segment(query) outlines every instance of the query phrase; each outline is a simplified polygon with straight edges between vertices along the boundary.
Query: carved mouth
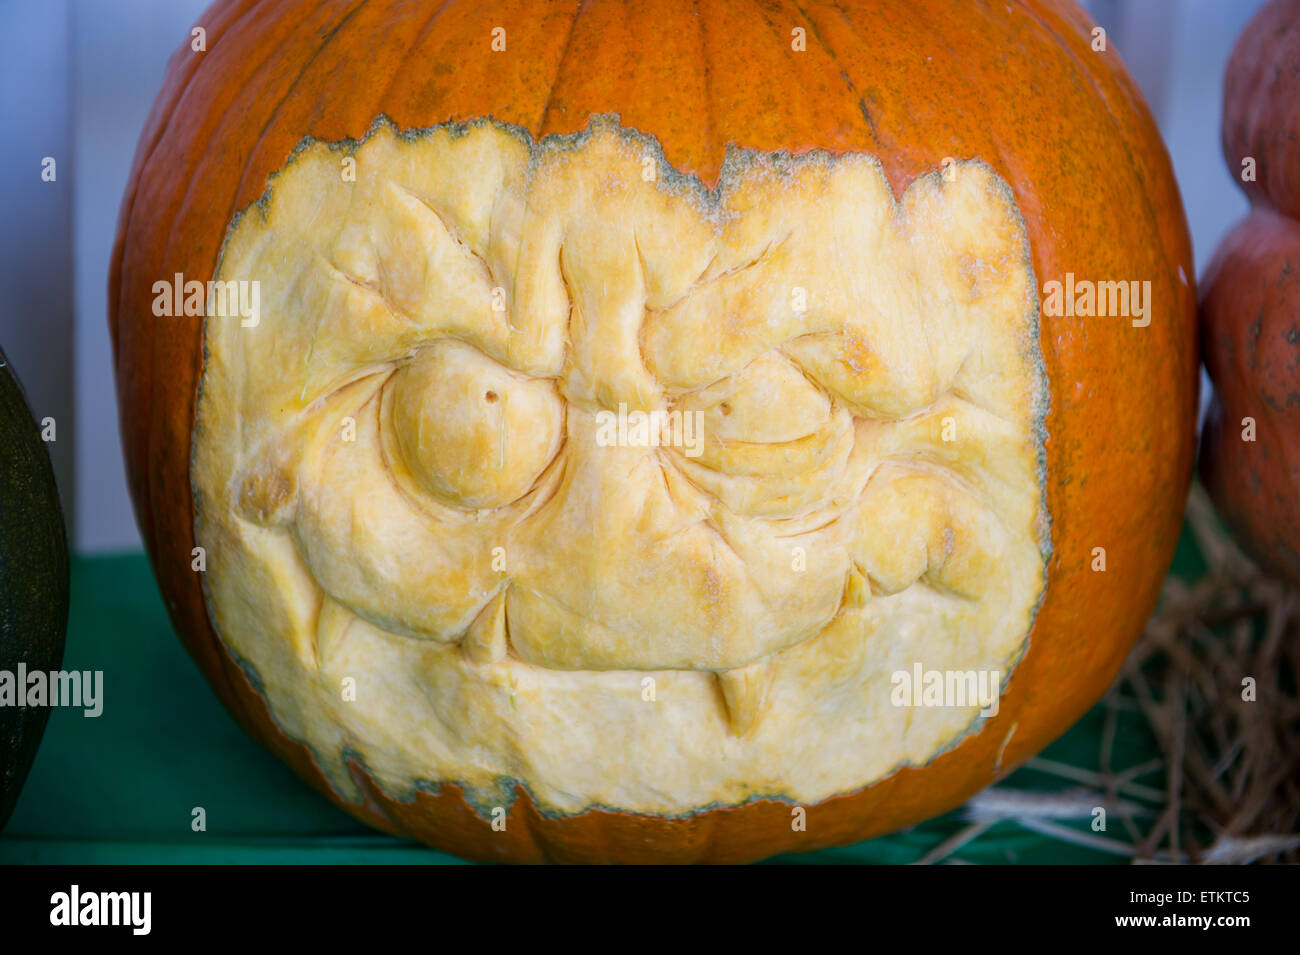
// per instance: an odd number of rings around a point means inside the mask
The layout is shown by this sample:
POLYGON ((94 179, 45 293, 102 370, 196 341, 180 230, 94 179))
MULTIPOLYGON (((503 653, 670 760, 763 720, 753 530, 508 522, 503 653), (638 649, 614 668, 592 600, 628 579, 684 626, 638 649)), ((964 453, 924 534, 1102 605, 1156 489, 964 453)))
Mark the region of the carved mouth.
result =
MULTIPOLYGON (((727 719, 733 733, 742 736, 753 728, 761 715, 776 670, 771 660, 760 660, 749 664, 713 672, 720 701, 726 709, 727 719)), ((457 644, 468 659, 478 666, 486 668, 503 663, 509 655, 520 658, 511 646, 507 592, 503 591, 492 598, 466 631, 457 644)), ((330 668, 332 659, 346 650, 348 628, 362 618, 327 595, 323 595, 315 633, 315 645, 319 667, 330 668)), ((653 678, 669 671, 640 671, 653 678)))
POLYGON ((1044 389, 1033 281, 1023 227, 1006 186, 979 161, 919 180, 896 202, 875 160, 864 156, 763 157, 737 153, 714 193, 677 174, 642 179, 645 155, 663 163, 654 140, 601 121, 583 135, 534 142, 487 121, 404 137, 381 125, 358 149, 360 180, 340 184, 326 146, 307 147, 277 177, 263 212, 232 224, 218 277, 262 282, 262 322, 250 329, 211 316, 193 445, 197 540, 210 552, 206 584, 215 632, 253 669, 283 730, 308 744, 341 793, 353 792, 342 754, 357 753, 391 794, 452 779, 490 800, 504 778, 519 781, 555 812, 600 805, 674 814, 768 792, 807 802, 865 786, 905 763, 923 763, 978 724, 978 706, 917 712, 891 704, 889 674, 910 667, 1009 670, 1023 653, 1043 586, 1047 541, 1042 468, 1044 389), (615 410, 699 415, 698 449, 607 438, 600 417, 615 410), (342 680, 356 683, 356 700, 339 701, 342 680))

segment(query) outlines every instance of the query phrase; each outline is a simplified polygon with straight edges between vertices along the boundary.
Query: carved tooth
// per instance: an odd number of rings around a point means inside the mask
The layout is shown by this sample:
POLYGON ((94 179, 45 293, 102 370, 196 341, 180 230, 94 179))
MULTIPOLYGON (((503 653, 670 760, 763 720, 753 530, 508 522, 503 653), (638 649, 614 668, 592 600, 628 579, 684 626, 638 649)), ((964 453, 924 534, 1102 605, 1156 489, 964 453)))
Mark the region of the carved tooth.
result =
POLYGON ((337 658, 341 652, 347 631, 354 619, 353 614, 327 594, 324 593, 318 614, 315 638, 316 659, 318 668, 323 668, 337 658))
POLYGON ((856 563, 851 565, 846 581, 843 598, 843 606, 847 608, 860 608, 866 606, 871 598, 871 587, 866 577, 856 563))
POLYGON ((748 735, 757 725, 767 703, 770 684, 773 678, 773 665, 770 658, 749 665, 717 673, 717 679, 732 732, 738 736, 748 735))
POLYGON ((508 644, 508 629, 507 625, 505 591, 492 599, 469 626, 464 642, 465 652, 473 662, 481 664, 492 664, 498 662, 505 656, 508 644))

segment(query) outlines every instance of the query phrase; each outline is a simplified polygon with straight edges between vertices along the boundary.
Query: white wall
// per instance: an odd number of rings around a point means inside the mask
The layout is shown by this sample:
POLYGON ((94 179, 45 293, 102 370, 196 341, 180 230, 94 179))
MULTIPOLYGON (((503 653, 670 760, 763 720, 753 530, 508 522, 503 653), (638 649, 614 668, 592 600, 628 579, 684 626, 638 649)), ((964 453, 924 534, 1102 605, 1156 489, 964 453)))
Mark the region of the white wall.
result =
MULTIPOLYGON (((8 134, 0 159, 0 206, 7 216, 0 238, 0 339, 23 378, 38 417, 51 413, 59 423, 59 440, 51 451, 70 514, 72 542, 83 552, 139 547, 123 477, 106 321, 107 270, 119 204, 137 138, 171 52, 183 42, 206 5, 202 0, 0 0, 6 29, 0 33, 0 114, 8 134), (59 158, 58 183, 40 183, 40 158, 49 154, 59 158)), ((1172 154, 1188 210, 1199 272, 1220 236, 1247 207, 1221 158, 1218 140, 1222 71, 1233 40, 1262 0, 1089 0, 1089 6, 1150 98, 1172 154)))

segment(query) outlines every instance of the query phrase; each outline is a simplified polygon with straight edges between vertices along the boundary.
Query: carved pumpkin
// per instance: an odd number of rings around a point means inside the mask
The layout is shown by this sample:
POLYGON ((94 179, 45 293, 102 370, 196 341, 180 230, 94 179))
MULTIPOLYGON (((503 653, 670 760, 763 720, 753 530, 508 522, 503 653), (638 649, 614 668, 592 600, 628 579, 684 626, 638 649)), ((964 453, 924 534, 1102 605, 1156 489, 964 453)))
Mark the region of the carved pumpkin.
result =
POLYGON ((749 3, 218 3, 203 19, 207 50, 177 52, 142 141, 123 208, 111 294, 123 431, 138 517, 176 626, 218 693, 248 729, 342 807, 373 824, 469 857, 540 861, 734 861, 864 839, 946 810, 1023 761, 1070 725, 1106 688, 1150 611, 1176 541, 1192 461, 1197 360, 1188 235, 1167 156, 1144 105, 1113 52, 1095 51, 1088 21, 1073 5, 907 2, 773 8, 749 3), (1147 322, 1074 311, 1040 316, 1039 288, 1074 280, 1150 282, 1147 322), (963 698, 930 698, 935 673, 963 698))
POLYGON ((1216 390, 1207 415, 1202 444, 1201 475, 1218 509, 1243 546, 1267 569, 1300 585, 1300 145, 1300 113, 1300 1, 1271 2, 1256 14, 1235 46, 1226 71, 1222 144, 1227 163, 1252 201, 1253 211, 1224 238, 1204 276, 1200 316, 1205 365, 1216 390))

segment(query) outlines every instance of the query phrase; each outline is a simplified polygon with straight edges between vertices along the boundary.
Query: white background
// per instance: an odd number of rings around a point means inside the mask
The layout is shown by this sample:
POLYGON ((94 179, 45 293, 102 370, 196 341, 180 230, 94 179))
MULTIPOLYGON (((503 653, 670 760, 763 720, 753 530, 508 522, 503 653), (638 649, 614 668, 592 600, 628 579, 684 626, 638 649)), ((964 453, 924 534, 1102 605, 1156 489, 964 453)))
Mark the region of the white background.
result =
MULTIPOLYGON (((82 553, 136 549, 140 545, 126 489, 119 444, 106 313, 107 272, 120 200, 139 133, 172 51, 186 42, 206 3, 199 0, 0 0, 0 115, 6 135, 0 157, 0 304, 0 342, 20 374, 37 418, 55 417, 58 440, 50 447, 66 508, 71 542, 82 553), (41 182, 41 160, 48 155, 57 158, 57 182, 41 182)), ((1220 156, 1219 131, 1222 71, 1234 40, 1261 0, 1092 0, 1086 3, 1147 95, 1172 154, 1194 238, 1198 275, 1229 225, 1248 207, 1220 156)))

